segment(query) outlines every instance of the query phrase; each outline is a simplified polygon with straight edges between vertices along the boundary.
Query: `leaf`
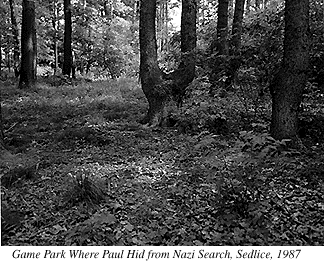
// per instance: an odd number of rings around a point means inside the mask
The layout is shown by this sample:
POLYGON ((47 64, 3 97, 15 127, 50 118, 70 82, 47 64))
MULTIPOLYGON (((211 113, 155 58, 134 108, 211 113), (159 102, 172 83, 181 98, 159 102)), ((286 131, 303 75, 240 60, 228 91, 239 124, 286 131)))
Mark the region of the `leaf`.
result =
POLYGON ((129 232, 133 231, 134 227, 134 226, 129 223, 125 226, 125 229, 129 231, 129 232))
POLYGON ((58 224, 53 226, 54 230, 53 229, 52 234, 57 234, 62 231, 66 231, 68 230, 64 227, 62 227, 58 224))
POLYGON ((109 225, 115 223, 117 219, 116 218, 115 216, 107 212, 102 212, 104 213, 97 213, 92 217, 84 222, 87 224, 97 224, 95 225, 107 224, 109 225))

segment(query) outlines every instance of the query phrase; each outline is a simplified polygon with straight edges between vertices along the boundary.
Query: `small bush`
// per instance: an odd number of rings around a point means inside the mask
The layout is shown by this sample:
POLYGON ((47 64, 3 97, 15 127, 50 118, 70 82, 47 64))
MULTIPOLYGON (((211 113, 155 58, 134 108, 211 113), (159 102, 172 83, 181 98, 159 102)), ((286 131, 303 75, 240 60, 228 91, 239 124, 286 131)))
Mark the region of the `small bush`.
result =
POLYGON ((38 165, 36 157, 28 157, 28 155, 21 154, 15 155, 2 156, 0 162, 0 171, 3 173, 0 173, 1 186, 6 187, 4 188, 9 188, 16 183, 20 181, 29 180, 36 178, 37 176, 38 165))
POLYGON ((88 204, 96 205, 103 201, 106 197, 105 184, 104 180, 93 175, 92 171, 85 168, 77 168, 76 170, 68 174, 69 177, 68 182, 68 187, 67 191, 65 195, 66 202, 72 204, 76 204, 80 202, 85 202, 88 204))

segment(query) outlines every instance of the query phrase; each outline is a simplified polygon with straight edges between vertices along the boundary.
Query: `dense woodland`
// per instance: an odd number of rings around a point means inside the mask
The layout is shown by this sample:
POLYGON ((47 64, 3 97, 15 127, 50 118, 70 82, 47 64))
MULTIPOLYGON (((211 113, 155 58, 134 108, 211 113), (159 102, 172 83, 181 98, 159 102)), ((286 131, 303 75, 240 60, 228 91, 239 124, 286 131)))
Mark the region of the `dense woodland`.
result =
POLYGON ((86 0, 5 0, 0 3, 0 140, 1 214, 1 245, 207 245, 324 245, 324 239, 324 4, 322 0, 86 0))

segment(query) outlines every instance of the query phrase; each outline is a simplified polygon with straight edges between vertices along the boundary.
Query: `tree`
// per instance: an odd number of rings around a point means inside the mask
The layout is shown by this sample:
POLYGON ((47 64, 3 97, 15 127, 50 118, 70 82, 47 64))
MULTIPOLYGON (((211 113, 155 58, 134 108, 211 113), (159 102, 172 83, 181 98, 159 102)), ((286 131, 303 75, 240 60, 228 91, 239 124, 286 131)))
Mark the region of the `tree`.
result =
POLYGON ((58 74, 57 73, 58 67, 58 57, 59 59, 58 52, 58 24, 59 26, 58 20, 58 16, 59 10, 57 0, 55 0, 53 1, 52 14, 52 18, 53 36, 53 45, 54 61, 53 65, 54 71, 54 75, 58 74))
POLYGON ((0 80, 2 76, 2 36, 0 33, 0 80))
POLYGON ((228 43, 228 18, 229 0, 219 0, 219 2, 217 14, 218 15, 217 22, 217 36, 214 44, 212 48, 213 52, 218 52, 218 54, 223 55, 228 55, 229 50, 228 43))
POLYGON ((168 49, 168 24, 169 20, 168 7, 168 0, 163 0, 162 2, 161 0, 158 6, 158 10, 157 15, 158 13, 157 20, 157 30, 159 34, 158 41, 158 48, 161 52, 165 50, 167 51, 168 49))
POLYGON ((281 68, 275 76, 270 86, 272 98, 272 109, 271 132, 272 136, 277 139, 282 139, 287 138, 295 140, 297 138, 298 126, 298 112, 300 104, 302 100, 302 96, 307 80, 307 75, 309 64, 309 0, 286 0, 285 5, 285 23, 284 46, 284 53, 281 68))
POLYGON ((15 5, 14 0, 9 0, 10 12, 11 21, 12 27, 12 31, 14 42, 14 50, 13 54, 14 60, 14 68, 15 76, 18 77, 19 73, 19 67, 20 63, 19 59, 20 55, 19 46, 19 40, 18 27, 15 12, 15 5))
MULTIPOLYGON (((63 71, 62 71, 64 75, 68 75, 70 77, 72 70, 73 64, 72 43, 72 27, 71 8, 72 10, 71 0, 64 0, 64 19, 65 23, 64 28, 64 54, 63 71)), ((73 76, 71 77, 76 77, 74 76, 73 76)))
POLYGON ((22 88, 25 86, 28 88, 32 87, 35 83, 36 79, 36 38, 35 15, 35 1, 23 0, 22 22, 21 39, 21 61, 20 76, 19 87, 22 88))
POLYGON ((104 1, 104 6, 105 14, 108 20, 111 21, 114 17, 115 0, 108 0, 104 1))
POLYGON ((237 52, 240 48, 241 44, 242 26, 243 21, 244 9, 245 0, 236 0, 235 3, 234 16, 232 28, 232 34, 231 45, 233 50, 237 52))
POLYGON ((149 107, 147 115, 144 119, 143 123, 159 123, 161 112, 163 111, 166 99, 168 95, 167 92, 162 90, 163 75, 158 65, 157 56, 157 45, 155 28, 156 10, 156 0, 141 0, 140 5, 140 31, 139 29, 140 37, 140 77, 143 91, 149 102, 149 107))
POLYGON ((195 74, 195 55, 194 55, 196 44, 196 23, 197 1, 193 0, 182 1, 181 32, 181 48, 182 58, 178 69, 168 75, 162 72, 158 65, 157 56, 157 46, 155 26, 156 16, 156 0, 141 0, 140 5, 140 76, 143 91, 149 103, 149 108, 146 116, 142 122, 157 126, 163 122, 165 105, 173 94, 178 102, 182 100, 185 88, 193 79, 195 74))
POLYGON ((1 94, 0 97, 0 151, 3 150, 4 146, 4 139, 3 124, 2 116, 1 105, 1 94))

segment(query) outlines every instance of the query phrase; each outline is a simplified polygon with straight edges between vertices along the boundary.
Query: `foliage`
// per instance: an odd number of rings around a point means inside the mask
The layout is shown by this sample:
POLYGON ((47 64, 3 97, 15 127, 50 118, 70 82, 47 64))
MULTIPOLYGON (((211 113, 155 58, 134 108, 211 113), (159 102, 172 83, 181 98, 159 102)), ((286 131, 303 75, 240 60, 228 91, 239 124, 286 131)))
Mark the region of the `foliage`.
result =
MULTIPOLYGON (((20 135, 31 138, 20 151, 37 161, 37 178, 25 179, 0 190, 6 226, 2 231, 2 244, 7 245, 206 245, 319 245, 323 243, 324 231, 320 224, 323 217, 322 199, 323 167, 322 150, 320 146, 297 152, 286 146, 286 142, 273 140, 267 133, 264 122, 256 123, 244 132, 242 126, 235 124, 244 110, 238 106, 242 102, 230 94, 222 98, 209 96, 209 85, 207 81, 200 80, 193 85, 193 96, 186 99, 186 104, 192 103, 193 110, 189 113, 206 118, 205 123, 196 126, 194 133, 180 133, 176 129, 148 128, 136 122, 145 111, 145 98, 138 88, 136 80, 123 79, 116 81, 78 83, 54 87, 44 82, 39 85, 36 92, 16 90, 11 84, 4 86, 4 106, 6 139, 12 151, 17 151, 17 146, 9 144, 20 135), (209 132, 206 128, 209 113, 219 114, 226 117, 231 132, 209 132), (209 106, 200 103, 210 97, 209 106), (109 118, 118 114, 124 112, 117 118, 109 118), (20 220, 13 223, 12 216, 20 220)), ((196 123, 200 117, 193 117, 196 123)))
POLYGON ((86 202, 92 204, 98 204, 105 199, 106 194, 105 189, 105 182, 96 175, 96 171, 90 168, 86 168, 80 167, 82 168, 76 168, 67 175, 70 177, 68 186, 66 194, 67 203, 74 204, 80 202, 86 202))
MULTIPOLYGON (((81 71, 89 71, 91 67, 95 67, 94 76, 116 78, 122 74, 125 67, 132 64, 136 55, 128 39, 134 38, 133 34, 131 31, 131 22, 119 17, 114 18, 112 21, 107 21, 107 17, 96 17, 97 10, 93 7, 84 7, 80 4, 75 7, 76 22, 74 42, 76 63, 77 68, 81 71)), ((136 69, 127 69, 133 71, 136 69)))
MULTIPOLYGON (((133 1, 116 1, 117 8, 107 17, 104 11, 103 1, 89 1, 86 6, 76 0, 73 7, 75 64, 78 70, 89 70, 87 78, 70 79, 60 76, 51 76, 50 64, 54 57, 52 41, 55 34, 51 25, 52 13, 52 1, 43 1, 44 5, 38 5, 39 31, 39 60, 43 73, 34 91, 18 90, 12 78, 0 83, 6 145, 12 154, 2 156, 0 161, 2 221, 2 245, 66 245, 70 246, 153 245, 196 245, 201 246, 238 245, 322 245, 324 236, 322 220, 324 215, 323 194, 324 175, 323 144, 323 90, 321 86, 322 52, 322 4, 312 0, 311 18, 312 46, 312 78, 306 89, 300 123, 300 149, 291 149, 289 140, 273 140, 268 131, 271 106, 267 89, 270 79, 280 62, 282 50, 283 22, 283 5, 271 5, 265 10, 250 11, 245 18, 241 54, 233 56, 216 58, 207 50, 215 31, 215 2, 204 1, 200 9, 205 9, 205 21, 200 15, 197 77, 188 88, 183 106, 177 109, 171 102, 168 108, 168 127, 147 127, 139 123, 147 107, 147 102, 136 78, 138 65, 137 28, 133 1), (238 61, 240 66, 229 89, 224 86, 233 63, 238 61), (208 73, 216 66, 222 70, 213 80, 208 73)), ((160 64, 167 71, 173 71, 180 59, 180 34, 171 30, 169 34, 169 50, 160 52, 160 64)), ((2 37, 6 37, 3 52, 12 47, 12 35, 3 35, 10 27, 6 19, 0 24, 2 37)), ((8 7, 0 3, 1 19, 8 14, 8 7)), ((62 10, 59 6, 57 26, 62 29, 62 10)), ((62 32, 58 31, 59 52, 62 53, 62 32)))
POLYGON ((311 1, 310 22, 310 35, 312 36, 311 41, 311 48, 310 46, 311 54, 311 63, 312 67, 311 72, 311 76, 312 80, 322 87, 324 83, 323 74, 324 59, 324 55, 323 34, 322 34, 324 26, 323 11, 322 13, 323 5, 323 1, 311 1))
POLYGON ((268 8, 253 14, 244 21, 242 40, 242 59, 244 62, 244 67, 248 68, 253 67, 258 75, 256 75, 261 86, 265 86, 269 83, 270 79, 278 68, 282 57, 283 49, 282 50, 284 23, 283 18, 284 8, 281 4, 272 8, 268 8))

